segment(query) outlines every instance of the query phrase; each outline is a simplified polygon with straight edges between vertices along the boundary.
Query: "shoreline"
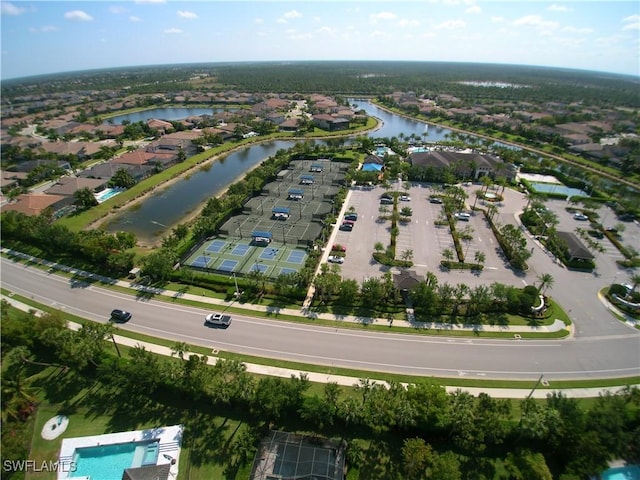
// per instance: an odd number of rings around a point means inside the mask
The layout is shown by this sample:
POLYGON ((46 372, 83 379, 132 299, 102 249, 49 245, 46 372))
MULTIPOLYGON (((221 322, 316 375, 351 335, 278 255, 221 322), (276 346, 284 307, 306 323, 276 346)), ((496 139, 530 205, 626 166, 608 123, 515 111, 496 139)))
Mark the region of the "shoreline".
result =
MULTIPOLYGON (((129 209, 147 199, 161 189, 172 186, 176 182, 193 173, 195 169, 217 161, 237 151, 267 142, 278 141, 304 141, 310 139, 305 137, 283 137, 283 138, 263 140, 235 147, 222 153, 215 154, 203 161, 195 164, 190 168, 166 181, 156 185, 151 189, 132 200, 122 205, 116 211, 112 210, 104 216, 88 225, 85 229, 88 230, 100 228, 115 218, 123 214, 129 209)), ((143 249, 150 249, 159 247, 163 239, 170 234, 172 229, 176 226, 182 224, 190 225, 200 214, 209 200, 198 203, 191 212, 186 214, 177 222, 168 226, 162 235, 158 236, 156 240, 148 240, 136 239, 136 246, 143 249)), ((265 161, 263 161, 246 170, 236 177, 225 187, 214 196, 216 197, 223 196, 231 185, 239 181, 265 161)), ((382 120, 377 117, 371 117, 376 119, 376 126, 363 132, 372 132, 379 130, 384 124, 382 120)), ((322 140, 336 138, 336 136, 331 135, 327 136, 309 138, 313 140, 322 140)), ((356 134, 345 135, 347 137, 358 136, 363 131, 356 134)))

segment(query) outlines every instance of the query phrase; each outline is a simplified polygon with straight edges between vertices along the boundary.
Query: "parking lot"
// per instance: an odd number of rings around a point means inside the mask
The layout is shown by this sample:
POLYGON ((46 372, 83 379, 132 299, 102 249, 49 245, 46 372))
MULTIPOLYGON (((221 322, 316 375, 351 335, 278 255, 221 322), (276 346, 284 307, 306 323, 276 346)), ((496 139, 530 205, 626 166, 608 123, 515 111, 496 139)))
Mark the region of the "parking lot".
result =
MULTIPOLYGON (((437 191, 428 185, 415 183, 408 192, 409 201, 399 201, 398 208, 410 207, 413 211, 409 222, 398 222, 399 233, 396 246, 396 258, 400 259, 405 251, 412 251, 413 270, 419 275, 439 271, 444 249, 449 249, 455 253, 454 242, 448 225, 439 226, 435 222, 443 217, 443 204, 429 203, 429 197, 437 191)), ((389 245, 391 220, 379 220, 380 197, 387 191, 380 187, 368 188, 355 187, 351 192, 347 210, 353 207, 359 216, 351 232, 338 231, 335 243, 346 246, 345 262, 341 266, 343 277, 361 281, 366 278, 378 277, 388 268, 373 261, 374 246, 376 242, 382 243, 385 248, 389 245)), ((485 256, 485 269, 494 270, 505 265, 499 247, 492 232, 482 214, 475 213, 470 215, 469 222, 459 221, 455 225, 459 232, 469 227, 473 238, 469 242, 462 241, 462 249, 470 262, 474 262, 475 252, 480 250, 485 256)), ((387 206, 389 212, 393 207, 387 206)))

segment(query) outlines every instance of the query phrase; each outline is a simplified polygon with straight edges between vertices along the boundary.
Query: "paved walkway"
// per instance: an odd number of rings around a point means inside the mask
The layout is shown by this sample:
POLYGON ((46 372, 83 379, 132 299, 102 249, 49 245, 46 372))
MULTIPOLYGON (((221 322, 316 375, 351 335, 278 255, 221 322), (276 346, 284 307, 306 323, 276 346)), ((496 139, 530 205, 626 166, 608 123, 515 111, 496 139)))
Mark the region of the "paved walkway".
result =
MULTIPOLYGON (((255 374, 288 378, 294 375, 306 374, 310 381, 318 383, 327 383, 334 382, 343 386, 353 386, 359 384, 360 378, 297 370, 264 365, 245 363, 248 372, 255 374)), ((444 386, 447 392, 451 393, 461 390, 476 396, 484 392, 495 398, 506 398, 523 399, 529 396, 538 399, 544 399, 552 391, 542 380, 541 385, 532 391, 534 385, 529 389, 444 386)), ((121 335, 114 335, 114 339, 117 344, 131 347, 142 346, 147 350, 159 355, 174 356, 171 348, 148 342, 144 342, 121 335)), ((577 388, 561 390, 564 395, 571 398, 587 398, 596 397, 603 393, 608 391, 613 393, 621 390, 625 387, 610 387, 606 388, 577 388)), ((2 299, 7 301, 14 307, 24 311, 35 310, 37 315, 42 312, 12 298, 2 295, 2 299)), ((211 355, 207 356, 207 364, 214 365, 218 361, 217 350, 213 349, 211 355)), ((68 327, 77 331, 81 325, 69 321, 68 327)))

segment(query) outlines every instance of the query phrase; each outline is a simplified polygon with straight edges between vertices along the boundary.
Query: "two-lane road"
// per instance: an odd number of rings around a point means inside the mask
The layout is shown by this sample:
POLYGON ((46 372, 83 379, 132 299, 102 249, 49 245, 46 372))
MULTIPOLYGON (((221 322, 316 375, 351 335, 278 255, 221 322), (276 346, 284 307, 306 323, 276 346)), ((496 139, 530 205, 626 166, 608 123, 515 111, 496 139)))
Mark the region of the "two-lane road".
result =
POLYGON ((372 332, 349 329, 321 327, 236 315, 229 329, 212 329, 204 326, 204 316, 208 310, 127 295, 96 286, 78 286, 68 279, 2 258, 1 280, 4 288, 37 301, 92 320, 106 322, 112 308, 121 308, 133 312, 133 319, 120 328, 160 337, 241 353, 308 363, 415 375, 488 379, 520 379, 535 380, 543 373, 546 379, 580 379, 640 375, 640 335, 631 329, 622 334, 564 340, 528 341, 438 337, 372 332))

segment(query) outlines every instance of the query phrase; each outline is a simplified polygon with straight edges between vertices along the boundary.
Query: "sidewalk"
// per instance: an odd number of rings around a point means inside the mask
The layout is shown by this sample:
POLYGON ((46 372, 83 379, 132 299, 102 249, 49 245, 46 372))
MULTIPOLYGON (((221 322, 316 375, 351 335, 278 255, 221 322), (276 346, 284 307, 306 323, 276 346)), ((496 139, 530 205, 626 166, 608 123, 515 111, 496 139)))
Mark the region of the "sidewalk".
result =
MULTIPOLYGON (((270 314, 271 318, 275 315, 285 315, 313 319, 318 319, 346 323, 391 326, 389 320, 385 318, 375 318, 311 312, 304 306, 300 310, 287 308, 269 307, 252 304, 238 304, 234 301, 229 301, 192 294, 144 286, 133 282, 112 279, 30 256, 22 253, 3 248, 1 251, 6 254, 22 258, 31 262, 93 280, 97 280, 109 285, 115 286, 156 295, 214 305, 224 308, 231 307, 270 314)), ((545 333, 557 332, 567 328, 572 335, 573 331, 571 327, 566 327, 563 322, 557 319, 550 325, 544 326, 533 326, 519 325, 515 326, 495 325, 477 325, 473 324, 463 325, 458 324, 417 322, 409 320, 400 320, 394 319, 392 323, 394 327, 454 332, 463 331, 476 333, 481 332, 490 332, 513 333, 515 339, 520 339, 522 333, 528 332, 545 333)))
MULTIPOLYGON (((247 372, 254 374, 287 378, 305 373, 311 382, 320 383, 329 383, 334 382, 342 386, 354 386, 359 384, 360 378, 313 372, 308 372, 265 365, 245 363, 247 372)), ((532 398, 543 399, 554 390, 544 383, 532 392, 531 389, 499 388, 445 386, 447 393, 453 393, 459 390, 468 392, 475 397, 484 392, 494 398, 504 398, 523 399, 531 395, 532 398)), ((170 357, 174 355, 170 348, 152 343, 139 341, 122 335, 114 335, 114 339, 117 344, 129 347, 143 346, 146 350, 156 354, 170 357)), ((621 390, 625 387, 610 387, 608 388, 578 388, 561 390, 564 395, 571 398, 589 398, 596 397, 607 391, 613 393, 621 390)), ((42 312, 4 295, 1 297, 14 307, 24 311, 35 310, 37 315, 42 312)), ((217 349, 213 349, 211 355, 207 356, 207 364, 214 365, 219 360, 217 349)), ((76 331, 80 328, 79 324, 69 322, 68 327, 76 331)), ((536 385, 532 383, 532 389, 536 385)))

